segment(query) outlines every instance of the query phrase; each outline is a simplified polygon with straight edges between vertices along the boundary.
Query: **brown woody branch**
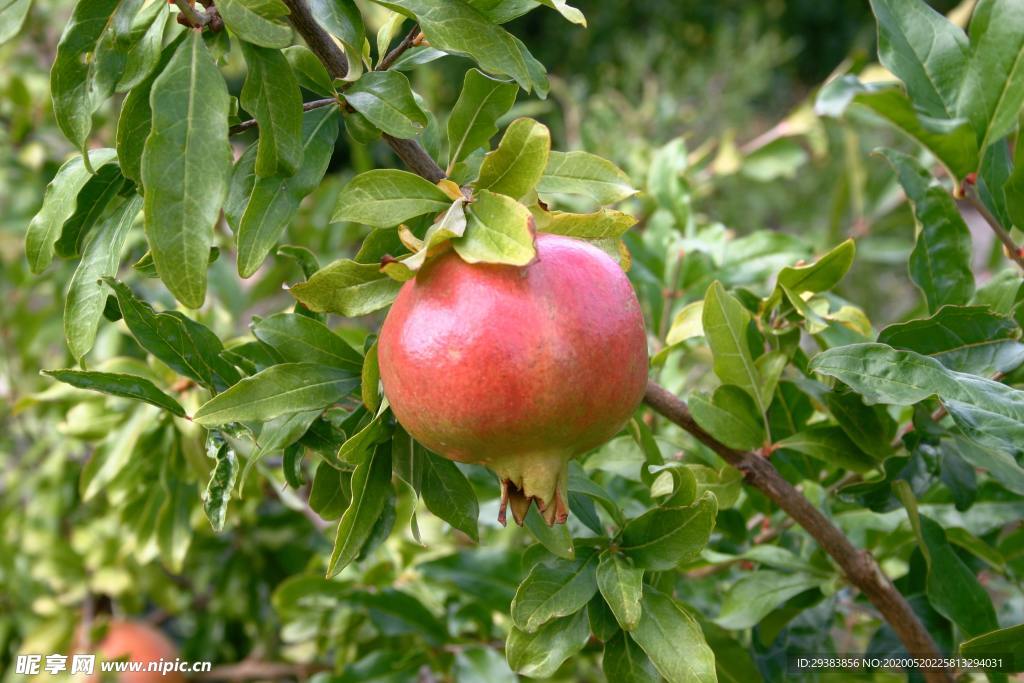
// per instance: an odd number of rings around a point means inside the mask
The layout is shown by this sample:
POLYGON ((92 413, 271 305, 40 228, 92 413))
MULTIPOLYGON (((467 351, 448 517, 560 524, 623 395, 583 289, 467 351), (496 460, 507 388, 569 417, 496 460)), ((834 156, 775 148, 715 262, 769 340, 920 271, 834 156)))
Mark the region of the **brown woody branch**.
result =
MULTIPOLYGON (((649 382, 644 402, 655 411, 684 429, 744 474, 747 483, 757 488, 808 532, 839 566, 849 581, 866 595, 893 629, 911 655, 929 658, 941 657, 938 647, 904 598, 884 574, 870 553, 859 549, 794 487, 784 479, 767 459, 754 453, 738 451, 719 442, 696 423, 684 402, 654 382, 649 382)), ((944 671, 924 671, 927 681, 952 681, 951 675, 944 671)))
POLYGON ((1009 258, 1016 262, 1020 268, 1024 270, 1024 248, 1016 244, 1009 232, 991 212, 978 195, 975 183, 964 182, 963 197, 982 217, 1005 247, 1005 251, 1009 258))
POLYGON ((420 32, 417 23, 410 31, 401 42, 382 59, 374 69, 380 71, 389 69, 398 59, 407 50, 416 44, 416 39, 420 32))
MULTIPOLYGON (((343 78, 348 72, 348 63, 343 51, 325 30, 316 21, 304 0, 284 0, 290 11, 289 19, 295 29, 303 38, 312 52, 319 58, 333 78, 343 78)), ((445 177, 444 172, 417 141, 400 139, 384 134, 383 138, 410 170, 435 183, 445 177)))

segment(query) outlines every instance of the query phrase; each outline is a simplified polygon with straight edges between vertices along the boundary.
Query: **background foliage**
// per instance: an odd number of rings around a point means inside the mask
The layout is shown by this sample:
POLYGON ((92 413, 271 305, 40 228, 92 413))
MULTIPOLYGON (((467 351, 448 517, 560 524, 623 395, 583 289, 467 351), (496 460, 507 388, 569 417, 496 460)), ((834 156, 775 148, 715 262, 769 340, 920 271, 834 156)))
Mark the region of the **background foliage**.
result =
MULTIPOLYGON (((372 129, 419 138, 436 159, 443 159, 446 125, 474 61, 415 47, 403 63, 345 86, 352 113, 323 108, 277 126, 266 90, 294 71, 306 101, 327 96, 336 85, 296 48, 290 30, 270 21, 232 24, 228 0, 220 8, 232 31, 207 37, 210 66, 201 107, 262 121, 259 152, 254 130, 231 136, 231 159, 248 172, 196 192, 207 201, 180 223, 191 230, 225 210, 210 239, 209 290, 200 307, 192 274, 157 279, 130 183, 147 188, 146 214, 164 215, 181 176, 146 163, 142 146, 150 122, 168 132, 166 160, 180 148, 174 95, 149 112, 148 80, 124 66, 83 134, 80 65, 68 60, 63 92, 49 76, 73 2, 0 2, 0 234, 3 430, 0 434, 0 668, 10 681, 17 652, 64 652, 78 623, 111 613, 150 620, 175 638, 187 659, 290 663, 296 675, 332 680, 515 680, 516 673, 548 680, 708 680, 785 680, 787 656, 812 652, 900 653, 900 641, 811 539, 710 450, 643 409, 625 432, 574 465, 567 528, 497 526, 498 482, 482 468, 455 466, 420 448, 381 412, 370 350, 394 284, 377 273, 380 255, 401 252, 392 221, 354 213, 352 178, 374 169, 403 167, 372 129), (270 418, 225 399, 232 384, 299 360, 333 367, 331 394, 270 418), (89 148, 117 148, 121 158, 52 191, 79 200, 57 219, 56 259, 38 275, 40 251, 24 241, 49 183, 87 138, 89 148), (327 306, 331 317, 302 316, 336 295, 295 286, 340 258, 360 261, 373 289, 327 306), (240 226, 265 184, 278 178, 287 230, 242 251, 240 226), (83 357, 89 370, 140 376, 149 404, 72 387, 110 377, 39 372, 77 367, 83 357), (359 520, 344 514, 361 489, 375 505, 359 520), (216 392, 232 427, 198 409, 216 392), (374 108, 375 92, 400 105, 396 120, 374 108), (649 620, 668 624, 674 642, 660 642, 649 620), (177 333, 194 341, 176 349, 166 341, 177 333)), ((982 2, 969 39, 916 1, 878 1, 872 9, 860 2, 580 3, 587 29, 543 6, 504 25, 549 69, 550 96, 523 93, 498 119, 492 149, 511 121, 528 116, 549 129, 554 151, 585 150, 616 163, 639 193, 615 205, 639 221, 622 237, 648 325, 654 379, 687 400, 700 425, 731 447, 769 452, 773 464, 894 579, 945 654, 974 636, 1024 622, 1024 498, 1021 321, 1021 275, 987 225, 985 213, 1019 242, 1023 193, 1015 165, 1022 76, 1012 66, 1024 43, 1020 9, 1014 2, 982 2), (931 40, 950 49, 926 60, 911 49, 931 40)), ((394 18, 383 6, 359 1, 373 64, 380 58, 376 32, 394 18)), ((222 130, 200 126, 204 165, 228 159, 222 130)), ((964 27, 974 4, 934 6, 964 27)), ((561 211, 593 211, 586 199, 558 197, 561 211)), ((343 18, 327 27, 357 55, 343 18)), ((396 45, 413 23, 407 20, 384 45, 396 45)), ((429 221, 409 221, 421 238, 429 221)))

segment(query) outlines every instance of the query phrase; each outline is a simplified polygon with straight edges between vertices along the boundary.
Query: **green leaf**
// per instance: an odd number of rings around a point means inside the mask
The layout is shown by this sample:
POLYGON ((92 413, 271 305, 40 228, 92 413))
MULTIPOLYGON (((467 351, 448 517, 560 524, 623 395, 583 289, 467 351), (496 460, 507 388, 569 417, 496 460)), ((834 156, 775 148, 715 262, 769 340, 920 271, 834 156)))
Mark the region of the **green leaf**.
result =
POLYGON ((310 0, 309 7, 315 19, 330 33, 341 41, 346 47, 349 53, 358 53, 362 51, 366 35, 364 24, 361 13, 353 0, 310 0))
POLYGON ((534 58, 520 40, 492 22, 474 6, 463 0, 409 0, 395 1, 375 0, 380 4, 408 16, 414 15, 431 46, 445 52, 471 57, 484 71, 511 76, 527 93, 534 89, 542 98, 547 94, 548 82, 544 66, 534 58))
POLYGON ((71 279, 65 300, 64 317, 64 333, 71 355, 80 362, 94 344, 99 323, 102 316, 107 297, 107 287, 100 282, 101 278, 114 275, 120 263, 121 255, 128 233, 142 205, 142 197, 135 196, 125 202, 108 216, 88 237, 83 252, 82 258, 71 279))
MULTIPOLYGON (((152 2, 143 9, 130 24, 130 31, 126 38, 127 45, 119 45, 125 52, 120 69, 112 71, 112 75, 118 75, 115 88, 116 92, 125 92, 137 86, 152 75, 160 60, 166 26, 170 16, 169 8, 162 3, 152 2)), ((114 33, 117 33, 119 13, 115 14, 114 33)), ((116 36, 113 41, 108 39, 107 43, 118 43, 116 36)), ((101 60, 100 68, 108 68, 101 60)), ((121 11, 128 7, 122 3, 121 11)))
POLYGON ((229 444, 225 442, 219 447, 214 455, 216 461, 206 488, 202 496, 203 508, 214 532, 219 533, 223 531, 226 519, 227 509, 239 470, 239 466, 236 454, 229 444))
POLYGON ((503 194, 515 199, 520 199, 533 190, 542 176, 547 165, 551 145, 550 134, 546 126, 527 118, 520 118, 513 121, 506 130, 497 148, 485 156, 477 179, 474 184, 479 189, 503 194))
POLYGON ((852 393, 829 392, 825 397, 825 402, 829 410, 849 439, 862 451, 877 460, 882 460, 892 454, 891 440, 893 436, 892 421, 883 408, 865 405, 860 397, 852 393))
POLYGON ((684 507, 655 508, 628 523, 622 530, 620 549, 637 567, 656 571, 671 570, 680 564, 696 558, 707 542, 715 523, 718 506, 716 496, 706 493, 692 504, 684 507))
POLYGON ((872 111, 931 151, 946 167, 954 178, 961 179, 978 168, 979 158, 976 133, 968 120, 961 118, 948 119, 930 117, 915 111, 913 104, 901 89, 880 83, 863 84, 856 76, 846 75, 831 82, 823 87, 817 101, 816 110, 823 115, 840 117, 850 103, 856 103, 872 111))
POLYGON ((18 34, 30 9, 31 4, 31 0, 3 0, 0 3, 0 44, 4 43, 12 37, 18 34))
POLYGON ((253 333, 256 338, 274 348, 286 362, 309 362, 333 366, 355 373, 361 372, 363 361, 362 356, 323 323, 303 315, 291 313, 278 313, 261 319, 252 326, 253 333))
POLYGON ((702 318, 703 314, 704 300, 688 303, 674 317, 669 331, 666 337, 666 344, 672 346, 680 343, 685 340, 704 335, 702 318))
POLYGON ((226 85, 198 32, 191 32, 178 49, 168 65, 154 83, 151 94, 153 116, 152 129, 146 141, 142 159, 142 178, 146 188, 144 205, 146 234, 160 278, 179 301, 192 308, 200 307, 205 300, 208 258, 213 239, 213 229, 225 197, 231 170, 231 149, 229 144, 227 119, 229 103, 226 85))
POLYGON ((263 48, 242 41, 242 50, 248 69, 245 81, 240 94, 240 103, 257 120, 259 127, 258 149, 255 168, 256 176, 292 176, 303 161, 303 146, 302 139, 303 119, 302 98, 298 83, 287 60, 279 49, 263 48))
POLYGON ((897 172, 902 186, 913 208, 915 218, 921 228, 909 264, 911 278, 926 296, 931 313, 946 304, 966 304, 974 293, 974 280, 971 268, 972 245, 969 231, 951 195, 932 175, 911 156, 891 150, 881 150, 883 154, 897 172))
POLYGON ((582 12, 576 8, 571 6, 564 0, 537 0, 543 5, 551 8, 558 12, 563 18, 572 23, 585 27, 588 25, 582 12))
POLYGON ((973 573, 962 561, 948 541, 942 526, 928 517, 920 514, 907 481, 894 481, 894 490, 906 508, 909 520, 928 568, 926 580, 926 593, 931 604, 938 612, 957 625, 967 637, 977 636, 999 627, 990 598, 973 573))
POLYGON ((62 370, 42 370, 43 374, 70 385, 79 388, 142 401, 164 409, 179 417, 185 417, 186 413, 177 401, 157 388, 151 381, 138 376, 120 373, 64 369, 62 370))
POLYGON ((710 400, 701 394, 695 394, 690 397, 688 403, 694 418, 703 429, 727 446, 740 450, 754 450, 763 446, 766 438, 763 421, 753 400, 744 390, 734 385, 722 385, 716 389, 710 400))
POLYGON ((657 670, 664 678, 675 683, 707 683, 716 681, 714 654, 705 641, 704 636, 696 619, 674 599, 648 587, 643 598, 641 619, 630 635, 649 657, 657 670))
MULTIPOLYGON (((64 224, 75 214, 78 196, 92 176, 81 156, 76 156, 64 163, 47 186, 43 198, 42 206, 27 228, 25 249, 32 273, 40 273, 51 263, 54 253, 55 244, 60 236, 64 224)), ((104 148, 89 151, 90 165, 95 169, 116 160, 116 150, 104 148)))
POLYGON ((899 351, 882 344, 866 343, 833 348, 816 355, 808 366, 810 370, 834 377, 847 384, 871 402, 910 406, 932 396, 937 396, 959 427, 969 438, 984 446, 1015 452, 1024 440, 1024 392, 990 380, 949 370, 936 360, 910 351, 899 351))
POLYGON ((501 653, 488 646, 470 646, 459 649, 455 656, 455 662, 453 671, 454 679, 462 683, 518 683, 519 679, 509 668, 501 653))
POLYGON ((570 213, 559 211, 543 212, 539 217, 535 214, 538 230, 548 233, 563 235, 585 239, 618 239, 631 227, 637 223, 637 219, 629 214, 610 209, 601 209, 595 212, 582 214, 570 213))
POLYGON ((961 179, 978 168, 979 158, 977 139, 974 129, 966 119, 935 119, 917 113, 905 95, 896 88, 856 96, 855 101, 881 115, 897 128, 909 135, 933 153, 947 168, 955 178, 961 179))
POLYGON ((340 471, 326 462, 321 462, 315 472, 309 495, 309 505, 324 521, 331 521, 340 518, 348 506, 351 498, 350 479, 350 473, 340 471))
POLYGON ((455 250, 462 259, 470 263, 496 263, 521 266, 531 263, 536 253, 529 224, 531 214, 525 206, 506 196, 486 190, 480 190, 476 193, 475 200, 466 208, 467 226, 464 236, 451 240, 455 250))
POLYGON ((284 414, 325 408, 349 394, 358 384, 358 377, 349 371, 313 363, 285 363, 272 366, 250 377, 242 379, 224 392, 212 398, 200 407, 193 418, 196 423, 203 425, 218 425, 232 422, 265 421, 284 414))
POLYGON ((601 554, 596 574, 597 585, 603 598, 610 608, 621 628, 627 631, 633 630, 639 622, 641 615, 641 604, 643 588, 642 582, 644 571, 634 567, 628 559, 610 551, 606 551, 601 554))
POLYGON ((88 180, 77 196, 75 213, 64 223, 60 237, 54 245, 55 253, 62 258, 74 258, 81 255, 84 242, 92 229, 106 215, 108 207, 112 205, 115 199, 120 193, 125 184, 125 180, 116 164, 108 164, 96 170, 95 174, 88 180))
POLYGON ((567 525, 563 524, 549 525, 540 514, 536 506, 530 506, 524 521, 524 526, 537 541, 548 551, 557 557, 570 560, 575 559, 576 555, 572 536, 567 525))
POLYGON ((369 538, 391 492, 391 453, 389 444, 382 444, 377 446, 372 455, 356 468, 352 476, 351 489, 351 500, 339 523, 333 551, 328 565, 327 578, 331 578, 339 573, 357 557, 363 546, 369 538))
POLYGON ((971 121, 976 129, 979 143, 978 149, 982 151, 1008 134, 1015 126, 1024 101, 1024 18, 1015 2, 1004 0, 981 0, 975 7, 970 20, 970 61, 960 94, 960 109, 971 121))
POLYGON ((50 89, 56 121, 64 135, 85 155, 88 137, 92 127, 92 115, 109 95, 112 88, 103 87, 104 82, 98 75, 98 61, 95 57, 101 41, 110 26, 115 12, 123 0, 91 0, 77 3, 60 39, 50 74, 50 89))
POLYGON ((860 473, 868 472, 877 465, 876 460, 861 450, 840 427, 828 425, 813 425, 798 433, 778 441, 774 444, 777 449, 786 449, 795 451, 829 464, 860 473))
POLYGON ((243 491, 249 475, 258 462, 265 456, 272 453, 280 453, 297 441, 308 431, 313 421, 319 417, 322 411, 318 409, 281 415, 264 423, 260 430, 256 443, 257 447, 248 458, 242 473, 238 489, 243 491))
POLYGON ((292 32, 285 20, 289 12, 287 6, 280 0, 220 0, 217 4, 217 10, 227 27, 236 35, 249 43, 268 48, 286 48, 292 41, 292 32))
POLYGON ((633 188, 627 175, 609 161, 595 155, 583 151, 565 152, 551 152, 547 166, 537 186, 537 191, 541 193, 570 194, 585 196, 602 205, 616 202, 636 194, 637 190, 633 188))
POLYGON ((176 372, 192 379, 212 391, 223 391, 241 379, 238 371, 221 357, 223 346, 220 340, 212 331, 177 311, 155 312, 149 304, 136 297, 126 285, 108 277, 103 280, 114 292, 124 321, 129 330, 141 346, 176 372))
POLYGON ((812 264, 803 266, 785 267, 780 271, 777 279, 778 283, 798 294, 802 294, 807 292, 818 293, 830 290, 840 282, 852 266, 856 250, 853 239, 848 239, 824 255, 812 264))
POLYGON ((319 270, 307 281, 295 285, 289 290, 296 299, 314 311, 335 313, 348 317, 361 316, 388 306, 396 296, 402 285, 381 272, 378 264, 364 264, 343 258, 319 270))
POLYGON ((412 138, 421 133, 426 128, 428 121, 427 115, 417 103, 408 80, 404 74, 392 70, 368 72, 361 77, 344 93, 345 101, 354 109, 360 113, 376 127, 388 134, 398 138, 412 138))
POLYGON ((479 506, 476 495, 468 479, 454 463, 424 449, 417 449, 421 456, 420 466, 422 467, 418 488, 428 509, 435 515, 468 536, 475 541, 479 540, 478 524, 479 506))
POLYGON ((602 669, 607 680, 619 683, 657 683, 662 680, 653 664, 644 652, 627 633, 620 631, 606 643, 602 659, 602 669))
POLYGON ((357 175, 344 187, 339 195, 331 222, 351 221, 382 228, 392 227, 422 214, 445 211, 453 200, 437 186, 410 172, 387 169, 377 169, 357 175))
POLYGON ((164 70, 188 34, 183 32, 160 52, 159 62, 149 76, 130 90, 122 103, 117 125, 116 139, 117 157, 123 175, 141 187, 142 183, 141 165, 145 142, 151 130, 152 116, 150 97, 153 83, 164 70))
POLYGON ((553 619, 574 614, 583 609, 598 590, 596 580, 597 554, 592 553, 575 560, 558 560, 548 564, 537 564, 519 587, 511 606, 511 615, 516 628, 531 634, 553 619))
MULTIPOLYGON (((264 177, 247 176, 249 168, 240 160, 233 176, 225 211, 236 201, 231 195, 235 192, 242 192, 249 179, 254 181, 244 209, 237 222, 238 258, 238 272, 243 277, 249 277, 255 273, 272 250, 298 211, 302 199, 316 189, 323 178, 330 160, 338 133, 339 115, 335 107, 325 107, 307 113, 302 120, 302 133, 301 164, 295 174, 290 176, 279 175, 264 177)), ((257 157, 256 166, 252 167, 256 172, 259 162, 257 157)))
POLYGON ((996 667, 998 670, 1018 672, 1024 670, 1024 623, 1013 626, 991 631, 961 642, 959 652, 962 657, 982 659, 992 657, 1004 659, 1002 666, 996 667))
POLYGON ((713 370, 723 382, 738 386, 749 394, 754 401, 758 412, 762 417, 769 406, 764 402, 761 391, 762 379, 752 356, 747 338, 747 329, 751 319, 750 314, 737 299, 726 291, 720 282, 716 281, 709 286, 705 296, 702 314, 702 323, 705 335, 713 354, 713 370))
POLYGON ((731 630, 737 630, 749 628, 761 622, 767 615, 793 597, 821 584, 822 577, 798 572, 783 572, 762 569, 740 579, 729 589, 724 598, 719 616, 715 621, 718 625, 731 630))
POLYGON ((486 147, 490 140, 497 132, 497 120, 509 110, 514 102, 519 88, 514 84, 488 77, 477 69, 471 68, 465 72, 462 90, 449 116, 447 127, 449 150, 449 161, 447 175, 451 175, 454 165, 465 158, 472 152, 482 147, 486 147))
POLYGON ((966 74, 969 50, 967 38, 963 31, 930 7, 922 0, 871 0, 872 10, 878 22, 878 50, 880 63, 904 82, 916 109, 929 117, 950 119, 957 117, 960 92, 966 74))
POLYGON ((931 317, 888 326, 878 335, 878 341, 898 349, 906 349, 935 358, 950 370, 989 377, 998 372, 1009 372, 1024 363, 1024 345, 1020 341, 1020 329, 1014 320, 994 314, 987 306, 943 306, 931 317))
POLYGON ((569 658, 581 650, 590 636, 586 610, 581 610, 573 615, 550 621, 533 633, 527 633, 514 627, 509 632, 505 650, 508 663, 513 671, 531 678, 548 678, 569 658))
POLYGON ((283 52, 300 86, 305 89, 324 97, 334 97, 334 84, 324 65, 306 46, 295 45, 284 49, 283 52))
POLYGON ((957 436, 952 442, 944 442, 944 444, 954 444, 957 454, 972 466, 988 471, 995 481, 1008 490, 1024 496, 1024 467, 1018 464, 1015 458, 1010 454, 996 450, 989 449, 957 436))

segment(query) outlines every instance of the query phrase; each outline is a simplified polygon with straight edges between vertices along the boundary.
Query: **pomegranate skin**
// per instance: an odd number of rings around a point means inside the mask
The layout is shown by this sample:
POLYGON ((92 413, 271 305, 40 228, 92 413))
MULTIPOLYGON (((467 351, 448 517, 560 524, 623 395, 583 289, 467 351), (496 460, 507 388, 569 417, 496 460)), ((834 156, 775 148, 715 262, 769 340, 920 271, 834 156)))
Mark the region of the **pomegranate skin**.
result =
POLYGON ((619 431, 643 398, 649 361, 642 312, 629 280, 615 261, 595 246, 569 237, 538 234, 535 260, 523 267, 466 263, 451 251, 428 263, 416 278, 404 284, 381 329, 378 352, 383 390, 397 419, 412 436, 433 451, 452 460, 486 465, 498 474, 502 482, 502 524, 507 502, 520 525, 533 500, 548 523, 564 522, 568 511, 566 495, 568 460, 607 441, 619 431))
MULTIPOLYGON (((146 666, 150 661, 165 660, 172 661, 178 658, 179 654, 174 644, 160 631, 145 623, 130 621, 112 621, 107 629, 106 635, 96 649, 97 656, 96 671, 99 672, 99 662, 123 659, 134 662, 141 662, 146 666)), ((164 676, 158 671, 120 672, 115 679, 123 683, 185 683, 185 678, 180 672, 169 672, 164 676)), ((97 683, 101 677, 96 673, 88 679, 92 683, 97 683)))

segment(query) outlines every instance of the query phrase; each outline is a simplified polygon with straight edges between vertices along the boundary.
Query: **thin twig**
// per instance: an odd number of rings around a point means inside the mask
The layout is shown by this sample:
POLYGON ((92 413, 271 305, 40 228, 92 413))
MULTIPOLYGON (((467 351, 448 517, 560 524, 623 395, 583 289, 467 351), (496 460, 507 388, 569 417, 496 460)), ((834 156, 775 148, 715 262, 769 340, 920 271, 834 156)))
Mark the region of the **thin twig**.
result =
MULTIPOLYGON (((863 592, 893 629, 911 655, 932 658, 941 657, 939 649, 908 603, 882 571, 870 553, 859 549, 793 486, 785 480, 768 460, 754 453, 735 450, 719 442, 696 423, 684 402, 657 384, 649 382, 644 401, 655 411, 684 429, 744 474, 746 482, 758 489, 804 528, 833 559, 851 583, 863 592)), ((953 680, 947 671, 923 671, 925 680, 948 682, 953 680)))
POLYGON ((1007 255, 1020 266, 1024 270, 1024 249, 1015 243, 1009 232, 991 212, 978 195, 974 184, 965 183, 963 196, 966 201, 981 215, 1004 246, 1007 255))
POLYGON ((389 69, 405 51, 414 46, 420 33, 418 24, 413 26, 409 32, 398 45, 384 56, 375 68, 376 71, 383 71, 389 69))
MULTIPOLYGON (((315 109, 338 104, 337 98, 324 98, 303 103, 303 111, 307 112, 315 109)), ((257 119, 249 119, 233 126, 229 130, 229 134, 232 135, 243 132, 251 128, 259 126, 257 119)))

